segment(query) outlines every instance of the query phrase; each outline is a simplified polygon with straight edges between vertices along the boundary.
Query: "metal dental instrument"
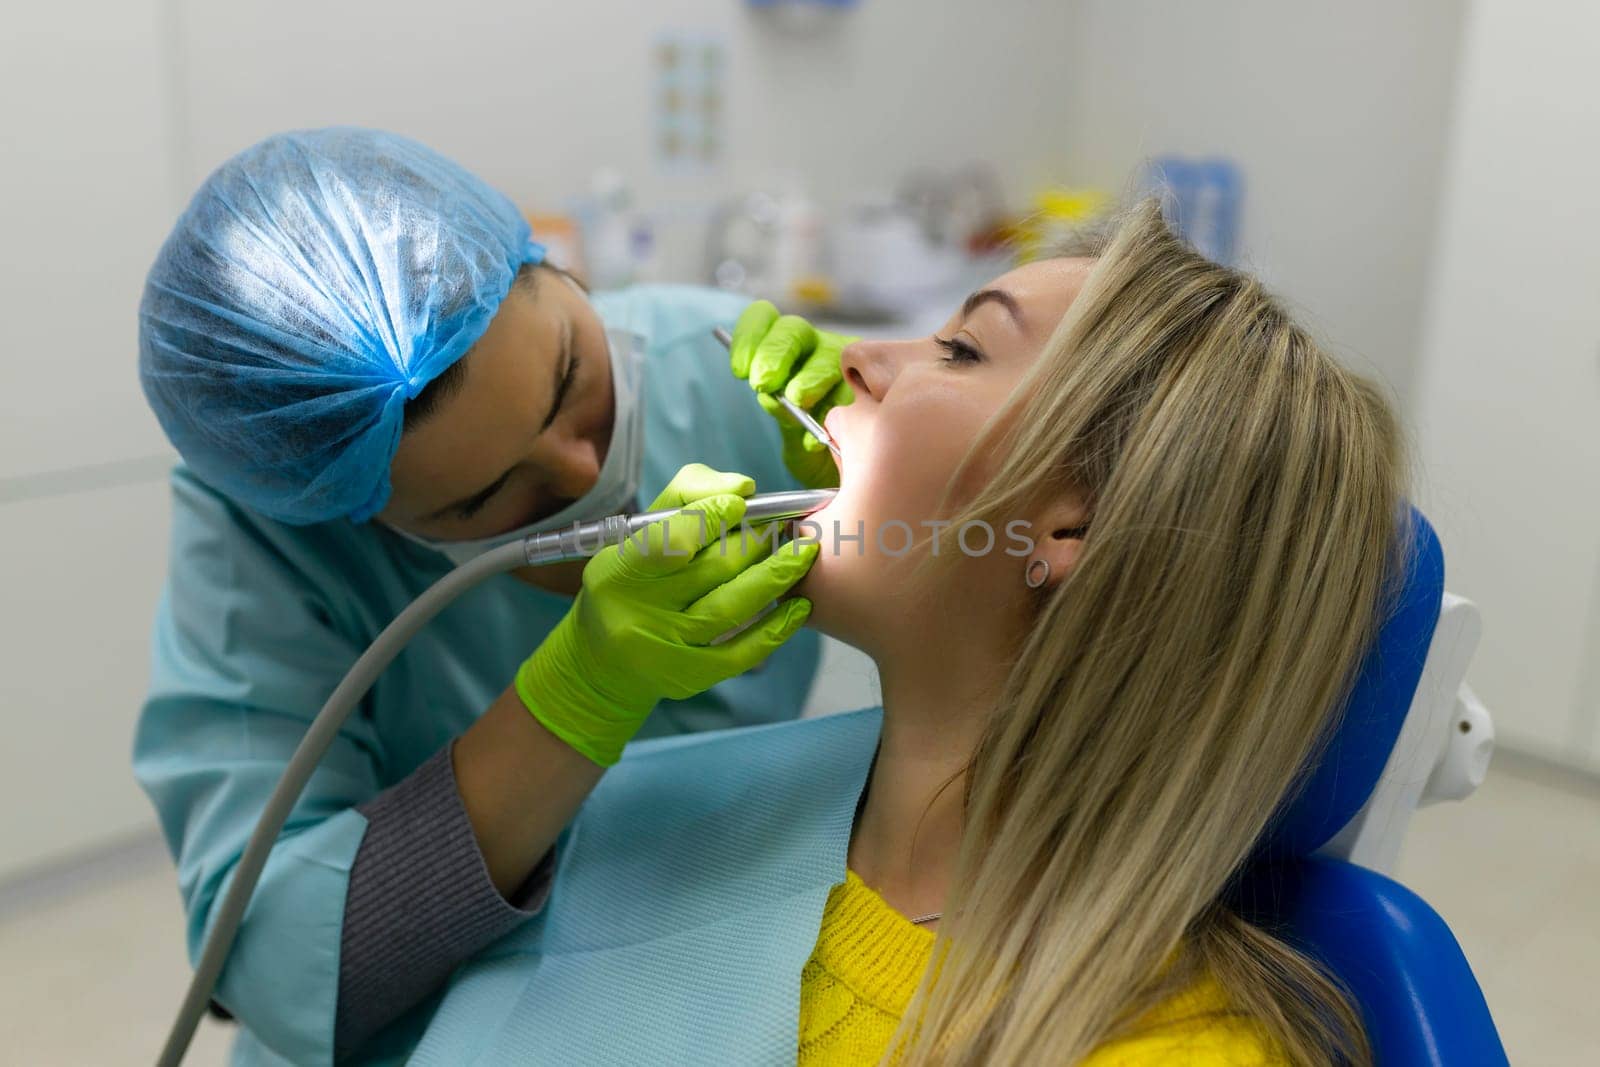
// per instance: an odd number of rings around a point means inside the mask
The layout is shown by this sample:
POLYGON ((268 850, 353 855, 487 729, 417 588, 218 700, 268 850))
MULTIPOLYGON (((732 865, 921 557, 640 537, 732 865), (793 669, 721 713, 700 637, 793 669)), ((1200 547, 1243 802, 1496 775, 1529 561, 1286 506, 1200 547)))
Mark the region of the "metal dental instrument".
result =
MULTIPOLYGON (((524 558, 515 565, 538 565, 565 561, 592 556, 608 545, 619 544, 637 534, 653 523, 665 520, 682 509, 675 508, 636 514, 621 514, 555 531, 532 535, 520 542, 524 558)), ((747 498, 743 522, 752 526, 777 521, 802 518, 820 509, 834 498, 836 489, 786 491, 755 495, 747 498)))
MULTIPOLYGON (((667 509, 634 515, 620 514, 561 530, 538 534, 494 548, 447 573, 410 603, 370 644, 330 695, 292 755, 235 866, 227 890, 216 906, 211 926, 183 1002, 157 1062, 162 1067, 177 1067, 208 1005, 253 892, 276 841, 308 781, 350 715, 385 668, 431 618, 460 595, 490 577, 518 567, 587 558, 684 509, 667 509)), ((744 522, 750 525, 801 518, 828 504, 837 490, 825 489, 760 494, 747 498, 744 522)), ((714 641, 728 640, 759 620, 759 616, 714 641)))
MULTIPOLYGON (((783 393, 774 394, 775 398, 802 426, 828 448, 837 464, 841 461, 841 456, 839 448, 823 425, 802 408, 787 398, 783 393)), ((714 336, 726 347, 731 350, 732 336, 725 328, 717 327, 713 330, 714 336)))

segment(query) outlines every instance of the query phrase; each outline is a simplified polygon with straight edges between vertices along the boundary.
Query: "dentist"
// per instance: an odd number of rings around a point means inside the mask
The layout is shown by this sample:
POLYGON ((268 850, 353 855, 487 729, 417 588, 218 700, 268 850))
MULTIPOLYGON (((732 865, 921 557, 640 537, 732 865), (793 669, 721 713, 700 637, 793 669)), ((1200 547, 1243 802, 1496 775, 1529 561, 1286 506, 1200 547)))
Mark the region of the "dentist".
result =
MULTIPOLYGON (((151 686, 135 732, 134 772, 156 807, 177 866, 194 955, 258 814, 310 720, 356 656, 409 601, 453 566, 501 542, 618 512, 696 503, 732 522, 751 492, 830 482, 825 465, 795 462, 804 443, 766 416, 728 366, 710 330, 736 324, 745 302, 729 293, 665 285, 592 295, 545 258, 512 202, 445 158, 397 135, 344 127, 273 136, 227 161, 203 183, 157 256, 140 307, 140 376, 147 399, 182 460, 172 475, 171 556, 153 635, 151 686)), ((375 686, 316 772, 266 866, 216 996, 242 1023, 235 1063, 326 1062, 345 1052, 382 1055, 388 1023, 433 999, 456 965, 538 913, 550 884, 553 852, 531 847, 547 829, 525 814, 557 794, 579 796, 629 740, 797 717, 819 658, 801 600, 716 649, 670 638, 689 589, 737 619, 789 589, 816 553, 772 552, 687 568, 673 603, 647 601, 633 563, 613 551, 604 566, 560 565, 493 578, 455 602, 416 637, 375 686)))

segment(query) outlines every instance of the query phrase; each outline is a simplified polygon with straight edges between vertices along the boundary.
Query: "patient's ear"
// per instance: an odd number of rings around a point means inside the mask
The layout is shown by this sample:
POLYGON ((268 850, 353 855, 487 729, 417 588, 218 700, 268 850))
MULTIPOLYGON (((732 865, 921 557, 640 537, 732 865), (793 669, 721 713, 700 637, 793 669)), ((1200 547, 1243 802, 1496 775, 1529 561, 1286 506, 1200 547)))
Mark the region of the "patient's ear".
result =
POLYGON ((1087 532, 1089 508, 1077 498, 1068 498, 1044 510, 1035 525, 1034 548, 1027 558, 1025 566, 1033 567, 1035 560, 1043 560, 1049 564, 1049 572, 1042 584, 1043 588, 1052 589, 1074 570, 1083 550, 1083 538, 1087 532))

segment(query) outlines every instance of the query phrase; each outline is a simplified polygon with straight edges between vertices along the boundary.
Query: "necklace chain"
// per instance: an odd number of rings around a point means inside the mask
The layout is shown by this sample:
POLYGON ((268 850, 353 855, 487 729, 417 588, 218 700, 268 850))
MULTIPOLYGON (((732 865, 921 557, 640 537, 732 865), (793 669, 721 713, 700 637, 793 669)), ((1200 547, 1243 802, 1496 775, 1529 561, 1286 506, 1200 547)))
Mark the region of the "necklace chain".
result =
POLYGON ((918 925, 936 920, 941 918, 943 912, 936 912, 908 920, 913 924, 918 925))

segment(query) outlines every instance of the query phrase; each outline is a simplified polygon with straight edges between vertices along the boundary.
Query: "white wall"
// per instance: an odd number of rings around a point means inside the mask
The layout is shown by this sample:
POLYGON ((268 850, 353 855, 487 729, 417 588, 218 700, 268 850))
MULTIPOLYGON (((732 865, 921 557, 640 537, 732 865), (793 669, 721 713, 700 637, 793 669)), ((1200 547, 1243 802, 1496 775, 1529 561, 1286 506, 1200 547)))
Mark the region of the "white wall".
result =
POLYGON ((1422 498, 1446 546, 1449 587, 1479 602, 1484 612, 1484 637, 1469 678, 1494 713, 1504 741, 1561 762, 1600 770, 1600 236, 1600 74, 1595 65, 1595 42, 1600 40, 1600 7, 1549 0, 1477 0, 1468 23, 1419 381, 1418 430, 1424 477, 1422 498))
POLYGON ((17 869, 69 854, 87 841, 149 827, 150 814, 128 771, 131 722, 144 686, 148 623, 164 564, 166 445, 141 396, 136 377, 135 310, 144 272, 176 210, 162 8, 158 0, 98 4, 92 13, 70 5, 33 5, 8 11, 0 45, 0 95, 7 103, 6 145, 0 172, 0 230, 7 240, 0 267, 4 339, 0 362, 0 714, 0 879, 17 869))
POLYGON ((1432 237, 1462 6, 1457 0, 1295 0, 1240 0, 1199 4, 1082 0, 1074 17, 1076 80, 1070 122, 1075 170, 1085 181, 1119 188, 1140 158, 1165 152, 1225 155, 1241 164, 1245 186, 1241 242, 1246 264, 1297 305, 1323 338, 1352 363, 1386 378, 1403 401, 1409 396, 1415 369, 1420 307, 1432 237))
POLYGON ((135 373, 134 313, 145 269, 165 235, 173 208, 172 122, 167 104, 166 55, 159 0, 134 0, 128 3, 102 3, 92 19, 71 5, 32 5, 8 12, 0 44, 0 91, 6 103, 4 166, 0 168, 0 232, 5 233, 6 251, 0 258, 0 292, 6 311, 0 378, 0 479, 119 460, 163 450, 165 440, 144 405, 135 373))
POLYGON ((643 204, 682 211, 675 267, 700 248, 685 232, 716 199, 787 170, 801 171, 824 202, 894 183, 913 164, 993 160, 1014 187, 1064 169, 1070 147, 1064 123, 1071 72, 1064 58, 1074 36, 1069 6, 1009 0, 976 5, 956 0, 868 0, 804 33, 794 33, 737 0, 653 0, 648 4, 469 1, 444 6, 430 0, 326 4, 315 0, 239 0, 225 4, 178 0, 182 13, 184 98, 188 112, 184 176, 191 187, 221 160, 271 130, 341 122, 378 126, 415 136, 481 174, 523 204, 558 208, 603 163, 615 164, 634 183, 643 204), (651 151, 652 45, 663 30, 708 32, 724 42, 729 60, 725 163, 707 174, 673 174, 658 169, 651 151))

